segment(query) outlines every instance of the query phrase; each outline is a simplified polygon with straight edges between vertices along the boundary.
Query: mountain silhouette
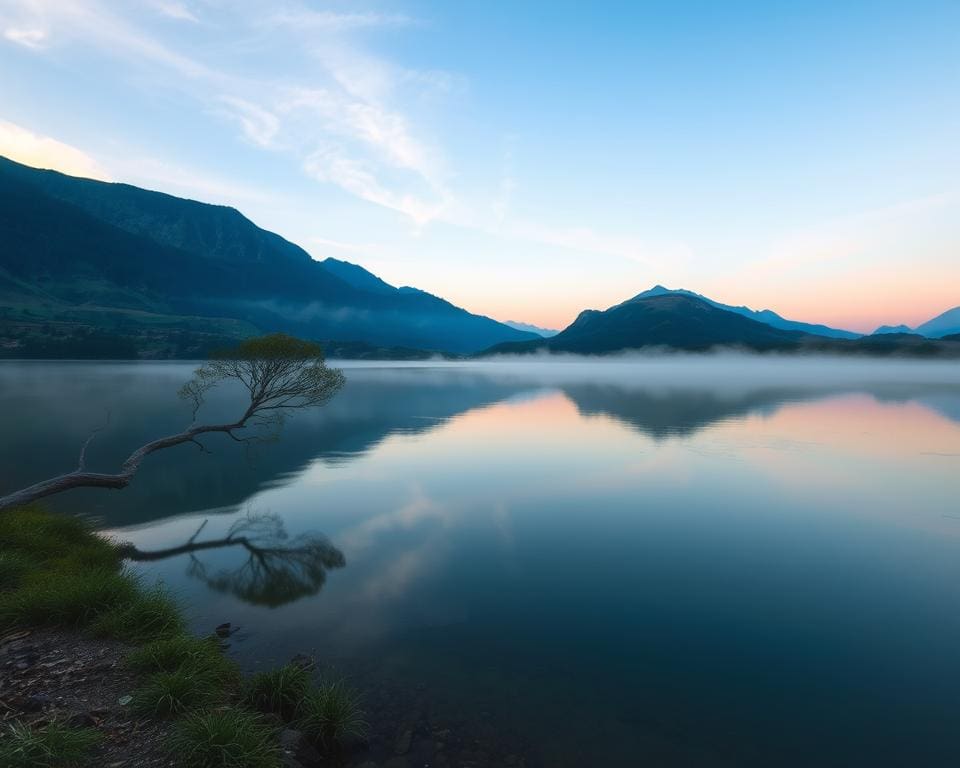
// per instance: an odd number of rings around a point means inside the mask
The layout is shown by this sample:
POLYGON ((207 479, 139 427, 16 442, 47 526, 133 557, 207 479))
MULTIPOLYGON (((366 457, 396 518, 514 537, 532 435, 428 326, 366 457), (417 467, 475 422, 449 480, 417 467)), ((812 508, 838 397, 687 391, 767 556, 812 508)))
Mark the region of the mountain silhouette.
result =
POLYGON ((914 334, 885 334, 848 339, 821 336, 794 330, 780 329, 717 306, 690 293, 664 292, 636 297, 603 311, 584 310, 571 325, 552 338, 515 343, 502 343, 482 352, 483 356, 542 352, 599 355, 646 349, 702 352, 718 348, 735 348, 758 352, 792 352, 870 355, 874 356, 897 355, 921 357, 960 356, 960 346, 953 342, 939 342, 914 334))
POLYGON ((792 330, 832 338, 856 339, 863 335, 854 332, 830 327, 825 325, 789 320, 769 309, 759 310, 753 310, 745 306, 736 306, 724 304, 702 295, 685 289, 669 289, 657 284, 652 288, 637 295, 633 299, 638 299, 666 295, 683 295, 700 299, 715 307, 735 313, 782 330, 792 330))
POLYGON ((218 337, 238 337, 260 332, 284 331, 304 337, 458 353, 474 352, 502 341, 530 339, 536 336, 462 309, 424 291, 394 288, 360 267, 335 260, 316 262, 301 248, 253 224, 235 209, 192 201, 127 185, 78 178, 51 171, 39 170, 0 157, 0 300, 6 306, 0 318, 12 327, 83 323, 98 329, 143 336, 162 327, 171 330, 199 330, 218 337))

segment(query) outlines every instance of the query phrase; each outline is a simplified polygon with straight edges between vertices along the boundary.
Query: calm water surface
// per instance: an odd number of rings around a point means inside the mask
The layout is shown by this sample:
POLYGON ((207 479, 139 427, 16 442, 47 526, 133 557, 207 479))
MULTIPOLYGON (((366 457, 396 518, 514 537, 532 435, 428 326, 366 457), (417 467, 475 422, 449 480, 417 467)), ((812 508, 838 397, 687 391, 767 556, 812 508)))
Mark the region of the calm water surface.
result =
MULTIPOLYGON (((408 765, 528 765, 850 766, 956 765, 960 757, 960 370, 956 365, 727 360, 458 365, 346 365, 347 387, 329 406, 288 422, 280 440, 251 451, 212 437, 206 454, 189 445, 150 458, 127 491, 75 491, 52 503, 61 509, 95 514, 109 532, 138 546, 150 558, 133 566, 183 595, 198 632, 228 620, 239 627, 230 651, 250 669, 308 651, 363 689, 374 726, 373 758, 392 755, 397 731, 412 730, 408 765), (244 526, 263 547, 258 553, 229 545, 164 557, 164 548, 223 538, 232 526, 244 526), (305 540, 323 535, 320 561, 295 555, 305 540)), ((0 492, 72 467, 90 429, 106 424, 88 454, 91 468, 114 469, 127 452, 151 437, 184 427, 189 415, 175 393, 192 368, 180 363, 0 363, 0 492)), ((235 392, 211 402, 210 417, 236 412, 235 392)))

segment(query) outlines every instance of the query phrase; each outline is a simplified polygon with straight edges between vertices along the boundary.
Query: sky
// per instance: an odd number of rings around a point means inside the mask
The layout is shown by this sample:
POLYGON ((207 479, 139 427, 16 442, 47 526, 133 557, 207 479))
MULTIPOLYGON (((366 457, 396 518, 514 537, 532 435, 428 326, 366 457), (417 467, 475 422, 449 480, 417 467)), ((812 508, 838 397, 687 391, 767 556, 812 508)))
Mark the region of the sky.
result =
POLYGON ((217 0, 0 0, 0 154, 22 162, 237 207, 256 223, 304 247, 315 259, 333 257, 359 263, 395 285, 415 285, 480 314, 560 328, 585 308, 606 308, 656 284, 694 290, 726 303, 773 309, 787 317, 865 331, 884 323, 916 325, 960 303, 960 2, 874 0, 595 2, 389 0, 364 2, 217 0))

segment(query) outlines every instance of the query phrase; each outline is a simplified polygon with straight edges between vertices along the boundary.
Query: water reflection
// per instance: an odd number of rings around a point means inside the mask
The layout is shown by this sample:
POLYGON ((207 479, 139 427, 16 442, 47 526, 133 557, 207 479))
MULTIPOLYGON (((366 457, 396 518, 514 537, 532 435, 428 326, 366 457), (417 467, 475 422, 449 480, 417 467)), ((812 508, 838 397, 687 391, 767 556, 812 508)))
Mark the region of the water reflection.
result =
POLYGON ((142 549, 132 544, 121 545, 124 557, 134 562, 152 562, 185 555, 189 556, 188 575, 216 591, 230 594, 249 604, 274 608, 318 593, 324 585, 329 570, 345 567, 344 554, 320 534, 306 532, 289 539, 281 518, 271 514, 248 514, 232 523, 224 536, 216 539, 196 540, 209 521, 204 521, 184 544, 157 549, 142 549), (241 548, 246 554, 246 559, 228 568, 211 568, 197 553, 223 548, 241 548))
MULTIPOLYGON (((690 436, 718 422, 774 412, 791 403, 815 401, 847 392, 867 393, 883 401, 918 402, 957 422, 956 366, 914 363, 909 384, 900 369, 836 364, 818 376, 789 362, 696 363, 608 363, 394 367, 348 366, 346 389, 327 407, 292 418, 278 441, 248 452, 226 440, 208 442, 209 455, 196 456, 188 445, 151 456, 145 469, 125 491, 78 490, 50 501, 54 507, 97 514, 109 525, 128 525, 196 511, 236 510, 261 489, 292 482, 317 460, 334 467, 360 458, 392 435, 423 435, 464 414, 497 403, 535 398, 547 392, 561 392, 583 415, 606 415, 654 439, 690 436)), ((110 425, 90 448, 87 464, 92 468, 115 468, 135 445, 182 427, 188 414, 175 392, 190 377, 192 365, 176 363, 33 363, 0 364, 0 429, 14 438, 0 441, 0 494, 70 469, 89 432, 110 413, 110 425)), ((209 402, 211 420, 235 412, 239 394, 225 391, 209 402)))
MULTIPOLYGON (((309 652, 371 683, 368 689, 399 691, 384 710, 383 762, 393 755, 397 723, 409 717, 415 744, 439 727, 486 745, 492 732, 521 734, 528 765, 846 766, 953 765, 960 759, 953 713, 960 693, 960 526, 954 515, 960 484, 960 367, 818 364, 774 360, 756 361, 348 368, 346 389, 328 407, 292 420, 278 443, 263 447, 250 462, 230 445, 209 444, 214 456, 181 451, 145 466, 136 486, 114 494, 74 496, 62 503, 100 512, 123 540, 163 558, 136 563, 146 580, 162 579, 190 605, 195 628, 202 633, 227 620, 248 630, 232 651, 250 668, 309 652), (273 587, 255 560, 243 545, 218 546, 246 523, 245 508, 272 512, 284 525, 283 547, 310 531, 323 530, 351 567, 323 563, 323 579, 298 565, 273 587)), ((108 402, 116 414, 94 460, 105 462, 181 420, 174 394, 189 366, 46 365, 0 367, 0 416, 4 432, 0 483, 11 488, 46 464, 72 466, 79 445, 108 402)), ((445 756, 450 765, 478 763, 466 750, 445 756)))

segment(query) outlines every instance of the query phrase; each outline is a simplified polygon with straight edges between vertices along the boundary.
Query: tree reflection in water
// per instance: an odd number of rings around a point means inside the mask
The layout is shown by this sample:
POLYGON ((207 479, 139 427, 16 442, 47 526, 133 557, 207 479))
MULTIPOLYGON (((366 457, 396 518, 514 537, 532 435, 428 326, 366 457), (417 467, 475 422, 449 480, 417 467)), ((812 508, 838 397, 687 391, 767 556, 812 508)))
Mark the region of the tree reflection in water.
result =
POLYGON ((197 541, 208 521, 204 521, 184 545, 157 550, 142 550, 131 544, 121 545, 121 552, 128 559, 138 562, 153 561, 186 554, 191 558, 187 573, 219 592, 231 594, 250 604, 277 607, 317 593, 324 586, 327 570, 344 567, 344 554, 321 535, 308 532, 289 539, 283 521, 275 514, 249 514, 232 524, 223 538, 197 541), (239 546, 246 551, 247 557, 239 567, 213 570, 198 557, 199 551, 239 546))

